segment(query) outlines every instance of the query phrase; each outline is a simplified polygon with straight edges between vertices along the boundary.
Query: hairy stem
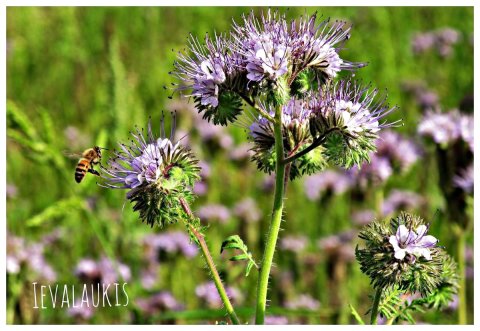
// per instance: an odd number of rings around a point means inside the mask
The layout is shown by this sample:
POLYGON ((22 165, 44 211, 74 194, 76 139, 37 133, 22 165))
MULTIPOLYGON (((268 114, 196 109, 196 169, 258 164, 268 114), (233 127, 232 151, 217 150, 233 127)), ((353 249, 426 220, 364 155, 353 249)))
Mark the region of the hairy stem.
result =
MULTIPOLYGON (((206 262, 218 292, 226 310, 233 324, 240 324, 239 320, 229 299, 212 257, 203 235, 190 223, 188 223, 188 227, 193 234, 197 240, 198 245, 201 250, 206 262)), ((180 200, 183 209, 190 219, 194 217, 188 204, 182 197, 180 200)))
POLYGON ((277 107, 275 117, 274 129, 275 141, 276 163, 276 175, 275 190, 273 208, 270 225, 259 275, 257 288, 256 316, 255 320, 256 324, 264 324, 268 284, 269 277, 281 222, 282 217, 284 190, 285 165, 284 160, 284 151, 280 107, 277 107))
POLYGON ((373 304, 371 310, 371 317, 370 321, 372 325, 376 325, 377 323, 378 313, 378 309, 381 297, 382 292, 382 288, 378 288, 376 291, 373 304))

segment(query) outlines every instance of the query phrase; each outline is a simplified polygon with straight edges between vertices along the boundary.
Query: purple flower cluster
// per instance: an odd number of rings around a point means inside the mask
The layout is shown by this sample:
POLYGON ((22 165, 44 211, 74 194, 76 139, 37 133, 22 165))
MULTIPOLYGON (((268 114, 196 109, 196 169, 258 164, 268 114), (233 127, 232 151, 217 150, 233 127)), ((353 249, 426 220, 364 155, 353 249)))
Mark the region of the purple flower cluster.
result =
POLYGON ((280 243, 279 247, 281 250, 288 251, 295 253, 299 253, 305 250, 308 244, 308 238, 304 236, 294 236, 290 235, 292 236, 285 236, 280 239, 280 243))
POLYGON ((221 223, 226 223, 230 219, 231 215, 230 210, 226 207, 222 205, 218 204, 209 204, 203 206, 198 209, 197 214, 201 220, 206 222, 214 220, 218 221, 221 223))
POLYGON ((327 256, 334 259, 349 262, 355 259, 354 249, 352 245, 352 242, 355 235, 355 231, 346 231, 333 235, 323 238, 319 239, 317 243, 319 249, 325 252, 327 256))
POLYGON ((164 252, 172 254, 180 253, 189 259, 197 255, 198 254, 198 250, 196 246, 190 242, 190 237, 182 231, 170 231, 165 233, 155 234, 149 234, 142 239, 145 251, 145 257, 151 262, 158 261, 159 252, 164 252))
POLYGON ((23 238, 7 233, 7 244, 6 267, 7 274, 17 274, 24 268, 25 268, 34 273, 39 277, 47 281, 55 281, 57 277, 56 273, 49 263, 46 260, 43 253, 45 245, 41 242, 29 243, 23 238))
POLYGON ((320 173, 310 176, 305 179, 304 186, 305 194, 309 200, 318 200, 321 196, 326 195, 333 194, 337 195, 341 194, 350 188, 353 183, 352 178, 343 172, 340 172, 331 170, 327 170, 320 173))
POLYGON ((180 304, 170 292, 165 291, 161 291, 154 294, 146 298, 142 298, 135 300, 138 306, 146 315, 151 316, 156 316, 159 312, 175 310, 182 310, 184 307, 184 305, 180 304))
POLYGON ((469 146, 471 151, 474 152, 474 124, 472 115, 462 114, 456 109, 442 114, 439 110, 434 111, 432 110, 426 112, 421 121, 418 127, 418 132, 420 135, 432 138, 434 142, 440 145, 446 145, 460 139, 466 142, 469 146))
POLYGON ((412 49, 414 53, 418 54, 423 53, 433 48, 435 48, 439 55, 443 57, 447 57, 451 55, 452 51, 452 46, 457 43, 460 39, 460 34, 457 30, 450 28, 444 28, 439 30, 416 34, 412 39, 412 49))
POLYGON ((312 70, 318 79, 327 80, 335 77, 340 70, 354 70, 365 65, 346 61, 339 57, 338 53, 349 36, 350 29, 345 22, 337 21, 332 24, 327 20, 316 24, 316 14, 288 24, 285 16, 270 10, 257 19, 252 11, 249 15, 243 16, 241 24, 234 22, 231 33, 224 35, 217 35, 213 38, 206 36, 204 46, 192 35, 189 40, 189 54, 179 53, 173 74, 181 80, 176 90, 190 90, 200 112, 205 111, 204 118, 212 119, 215 124, 226 124, 230 121, 234 121, 241 110, 242 99, 249 101, 251 96, 277 85, 277 81, 281 80, 289 86, 303 70, 312 70))
POLYGON ((261 211, 258 207, 256 201, 251 198, 245 198, 234 205, 233 210, 233 214, 239 218, 243 221, 247 223, 251 223, 258 222, 262 215, 261 211))
POLYGON ((382 207, 382 213, 386 216, 391 214, 397 211, 403 210, 407 210, 417 208, 424 202, 424 198, 420 195, 416 193, 408 191, 400 190, 392 190, 391 194, 384 200, 382 207))
POLYGON ((112 284, 121 280, 128 281, 131 279, 131 272, 128 266, 117 261, 113 261, 106 257, 101 257, 98 261, 88 258, 80 260, 75 268, 74 272, 77 277, 83 281, 89 281, 99 283, 112 284))
POLYGON ((172 142, 175 130, 175 116, 172 116, 170 138, 166 138, 164 119, 162 114, 160 125, 160 137, 156 138, 152 132, 151 121, 149 121, 146 135, 143 129, 136 128, 135 132, 131 132, 133 138, 128 145, 119 142, 120 150, 114 150, 112 156, 108 159, 106 168, 102 166, 102 175, 104 181, 101 185, 107 188, 128 189, 127 197, 133 204, 133 210, 139 212, 141 220, 152 226, 157 223, 161 228, 168 224, 177 222, 185 216, 182 212, 181 200, 191 203, 193 199, 191 189, 199 178, 200 169, 197 165, 198 161, 191 151, 178 142, 172 142))
MULTIPOLYGON (((222 301, 217 291, 215 284, 212 282, 208 282, 199 285, 196 287, 195 292, 196 296, 204 302, 208 307, 213 308, 218 308, 222 306, 222 301)), ((243 299, 242 293, 235 288, 231 287, 227 287, 226 292, 231 301, 235 303, 240 303, 243 299)))
POLYGON ((454 176, 453 181, 455 186, 461 188, 465 193, 469 194, 473 193, 474 183, 474 172, 473 165, 471 165, 465 169, 461 170, 459 174, 454 176))
POLYGON ((307 294, 303 294, 292 300, 291 300, 285 303, 285 307, 291 309, 301 309, 314 310, 318 310, 320 306, 320 302, 309 295, 307 294))
POLYGON ((376 153, 370 154, 370 163, 365 164, 360 167, 355 166, 349 171, 350 175, 356 179, 357 185, 364 188, 371 184, 378 185, 386 182, 396 169, 405 172, 418 160, 421 155, 420 147, 415 144, 412 140, 408 139, 397 133, 389 130, 380 133, 376 143, 376 153))

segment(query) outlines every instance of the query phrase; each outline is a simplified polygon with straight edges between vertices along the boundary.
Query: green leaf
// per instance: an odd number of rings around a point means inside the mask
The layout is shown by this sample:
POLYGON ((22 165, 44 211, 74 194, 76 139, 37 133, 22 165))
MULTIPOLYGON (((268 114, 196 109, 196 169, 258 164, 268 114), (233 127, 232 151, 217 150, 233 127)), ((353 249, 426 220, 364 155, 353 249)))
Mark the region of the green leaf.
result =
POLYGON ((248 260, 246 268, 246 276, 248 276, 253 266, 254 266, 258 269, 257 265, 252 257, 252 254, 248 250, 248 248, 243 241, 238 235, 232 235, 227 238, 223 241, 221 246, 220 253, 221 253, 226 249, 236 249, 240 250, 244 254, 235 255, 228 260, 235 261, 248 260))
POLYGON ((349 305, 351 312, 351 313, 357 322, 361 325, 365 325, 365 323, 360 316, 356 309, 350 304, 349 305))

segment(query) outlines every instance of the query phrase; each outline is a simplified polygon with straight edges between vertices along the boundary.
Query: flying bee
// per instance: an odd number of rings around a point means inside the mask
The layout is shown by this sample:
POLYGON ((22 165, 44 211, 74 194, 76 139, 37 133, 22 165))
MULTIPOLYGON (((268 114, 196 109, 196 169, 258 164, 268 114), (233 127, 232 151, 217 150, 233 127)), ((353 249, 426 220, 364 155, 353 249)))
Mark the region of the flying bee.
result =
POLYGON ((100 176, 99 172, 94 169, 93 166, 99 164, 101 159, 101 149, 106 149, 96 146, 93 147, 86 150, 81 154, 67 154, 68 156, 75 157, 80 157, 75 170, 75 181, 79 184, 83 179, 87 172, 97 176, 100 176))

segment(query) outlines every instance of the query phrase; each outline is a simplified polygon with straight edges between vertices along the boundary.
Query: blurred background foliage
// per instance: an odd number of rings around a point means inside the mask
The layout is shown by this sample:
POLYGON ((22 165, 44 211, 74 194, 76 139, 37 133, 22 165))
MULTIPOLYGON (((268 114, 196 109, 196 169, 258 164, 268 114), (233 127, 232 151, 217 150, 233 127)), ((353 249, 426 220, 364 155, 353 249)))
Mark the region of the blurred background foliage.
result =
MULTIPOLYGON (((210 227, 206 233, 217 264, 244 321, 252 322, 257 272, 244 279, 242 263, 230 262, 226 253, 219 254, 221 241, 229 235, 239 233, 260 261, 271 207, 271 180, 248 161, 245 127, 213 128, 196 115, 192 105, 167 89, 174 80, 168 75, 178 50, 184 49, 189 32, 198 37, 228 30, 232 19, 238 20, 249 8, 231 7, 131 8, 8 7, 7 12, 7 223, 8 323, 213 323, 224 319, 224 313, 216 310, 219 305, 200 258, 181 234, 182 225, 172 226, 161 232, 141 224, 129 205, 125 205, 124 192, 105 189, 96 185, 97 178, 89 174, 79 186, 74 181, 75 161, 65 157, 65 151, 78 153, 96 144, 110 149, 128 138, 134 125, 145 126, 150 115, 155 124, 162 112, 177 110, 178 137, 188 134, 185 139, 203 162, 203 182, 195 188, 199 196, 193 208, 210 227), (32 310, 31 282, 45 279, 42 283, 83 284, 92 275, 83 269, 87 263, 105 280, 107 271, 113 272, 113 279, 128 280, 129 306, 84 310, 60 309, 32 310)), ((353 24, 352 35, 341 55, 345 59, 370 63, 355 76, 388 91, 390 103, 399 105, 400 109, 391 119, 403 118, 404 125, 394 129, 422 148, 421 158, 407 172, 395 173, 380 185, 371 185, 366 188, 352 187, 341 192, 326 189, 313 198, 306 196, 307 178, 288 184, 286 214, 270 286, 270 323, 354 323, 348 305, 352 303, 362 315, 371 303, 369 282, 352 258, 359 224, 352 215, 362 211, 369 218, 382 217, 382 200, 395 190, 412 191, 422 197, 422 203, 398 205, 416 213, 433 223, 431 231, 452 255, 456 254, 448 206, 441 189, 434 148, 416 133, 426 101, 411 91, 413 87, 430 95, 443 111, 459 107, 473 97, 473 8, 400 7, 314 8, 292 7, 286 12, 289 19, 317 11, 323 18, 342 19, 353 24), (437 51, 434 46, 422 52, 415 48, 415 38, 421 33, 436 31, 445 28, 455 29, 458 38, 447 51, 437 51)), ((419 315, 422 322, 440 324, 457 323, 456 307, 449 310, 419 315)), ((473 321, 473 278, 468 278, 468 320, 473 321)), ((471 216, 473 209, 471 202, 463 212, 471 216)), ((467 240, 467 248, 473 247, 472 231, 467 240)), ((467 268, 473 268, 471 253, 467 258, 467 268)))

